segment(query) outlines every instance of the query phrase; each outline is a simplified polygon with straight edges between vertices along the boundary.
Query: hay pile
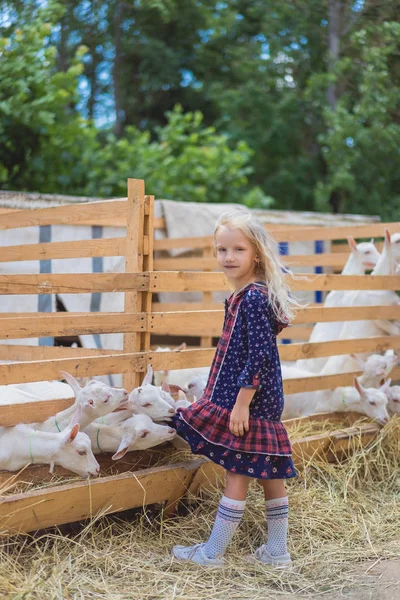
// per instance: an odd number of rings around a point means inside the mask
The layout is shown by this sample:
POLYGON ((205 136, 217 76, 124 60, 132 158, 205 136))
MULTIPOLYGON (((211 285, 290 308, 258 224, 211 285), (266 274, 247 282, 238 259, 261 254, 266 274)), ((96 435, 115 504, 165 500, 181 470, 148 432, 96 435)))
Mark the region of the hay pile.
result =
POLYGON ((298 597, 347 588, 353 584, 357 564, 368 559, 392 558, 400 555, 400 418, 393 418, 370 448, 359 451, 342 464, 317 463, 307 466, 297 479, 287 482, 290 505, 290 550, 295 563, 290 571, 275 571, 258 564, 249 565, 242 559, 250 549, 265 541, 265 528, 262 493, 256 484, 251 488, 244 520, 228 551, 226 567, 222 570, 207 570, 173 562, 168 552, 174 543, 193 543, 206 539, 212 525, 221 492, 207 493, 202 500, 193 500, 182 505, 180 516, 164 521, 160 507, 126 512, 116 516, 101 517, 89 523, 71 526, 56 532, 4 540, 0 553, 0 594, 2 598, 19 599, 63 599, 162 600, 239 599, 264 600, 269 594, 278 599, 281 593, 296 593, 298 597))

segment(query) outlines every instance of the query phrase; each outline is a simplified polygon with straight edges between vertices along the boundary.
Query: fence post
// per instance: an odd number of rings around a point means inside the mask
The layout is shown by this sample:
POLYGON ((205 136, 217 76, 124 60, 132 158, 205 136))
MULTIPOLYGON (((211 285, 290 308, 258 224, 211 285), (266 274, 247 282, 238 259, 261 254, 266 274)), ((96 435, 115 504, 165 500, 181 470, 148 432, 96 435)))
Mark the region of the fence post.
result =
MULTIPOLYGON (((154 196, 144 196, 144 180, 128 179, 128 209, 126 239, 126 251, 125 273, 133 273, 153 270, 154 208, 154 196)), ((152 292, 125 292, 124 311, 130 313, 142 312, 151 313, 152 292)), ((126 353, 148 351, 150 347, 150 333, 142 332, 133 333, 124 333, 124 343, 123 348, 126 353)), ((140 385, 143 374, 137 372, 123 374, 123 387, 129 391, 140 385)))

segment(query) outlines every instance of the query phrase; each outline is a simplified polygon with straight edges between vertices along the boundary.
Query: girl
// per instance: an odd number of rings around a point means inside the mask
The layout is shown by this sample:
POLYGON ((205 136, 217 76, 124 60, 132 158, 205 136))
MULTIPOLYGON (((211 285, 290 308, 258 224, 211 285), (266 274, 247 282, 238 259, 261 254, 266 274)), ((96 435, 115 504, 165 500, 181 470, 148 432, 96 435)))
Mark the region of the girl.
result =
POLYGON ((286 430, 280 419, 283 408, 282 378, 276 336, 289 322, 293 315, 293 305, 297 303, 291 299, 275 244, 260 222, 253 219, 249 213, 238 212, 221 214, 217 222, 214 235, 214 245, 219 265, 234 288, 234 292, 225 303, 225 317, 223 329, 215 354, 204 395, 189 407, 179 411, 174 420, 177 431, 190 445, 193 453, 205 455, 226 469, 226 487, 219 506, 214 526, 207 542, 190 546, 173 546, 172 555, 177 559, 207 566, 222 566, 224 553, 243 515, 249 483, 255 477, 264 489, 268 534, 267 542, 257 549, 253 558, 264 563, 283 567, 290 564, 290 555, 287 551, 288 501, 283 480, 296 475, 291 456, 291 447, 286 430))

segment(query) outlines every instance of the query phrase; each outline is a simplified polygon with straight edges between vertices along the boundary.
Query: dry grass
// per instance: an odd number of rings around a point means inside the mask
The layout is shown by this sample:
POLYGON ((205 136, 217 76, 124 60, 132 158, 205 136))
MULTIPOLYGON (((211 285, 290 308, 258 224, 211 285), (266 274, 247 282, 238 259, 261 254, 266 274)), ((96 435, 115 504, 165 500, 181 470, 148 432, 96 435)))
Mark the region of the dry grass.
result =
POLYGON ((261 565, 244 562, 245 554, 265 540, 265 526, 262 494, 256 484, 251 488, 244 520, 228 551, 225 569, 211 571, 191 565, 175 563, 168 554, 173 543, 195 543, 206 539, 212 525, 221 493, 216 490, 199 501, 195 499, 182 505, 180 516, 165 521, 159 506, 99 518, 89 523, 76 525, 35 536, 26 536, 3 540, 1 549, 0 592, 2 598, 27 600, 62 599, 212 600, 264 600, 268 596, 278 600, 281 594, 295 593, 310 598, 313 594, 345 589, 353 584, 357 565, 367 559, 393 558, 400 555, 400 418, 393 418, 369 449, 359 450, 348 460, 340 464, 315 463, 306 467, 297 479, 287 482, 290 505, 290 550, 295 563, 291 571, 275 571, 261 565))

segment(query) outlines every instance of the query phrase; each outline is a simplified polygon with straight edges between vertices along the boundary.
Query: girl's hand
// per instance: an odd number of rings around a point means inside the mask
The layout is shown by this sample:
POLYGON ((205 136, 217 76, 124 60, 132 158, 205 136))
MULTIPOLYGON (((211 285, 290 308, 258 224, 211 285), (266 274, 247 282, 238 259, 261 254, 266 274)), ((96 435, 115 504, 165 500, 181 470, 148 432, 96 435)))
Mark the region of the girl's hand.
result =
POLYGON ((229 428, 232 433, 237 436, 243 436, 245 432, 249 431, 249 406, 244 405, 236 403, 231 413, 230 417, 230 421, 229 428))

